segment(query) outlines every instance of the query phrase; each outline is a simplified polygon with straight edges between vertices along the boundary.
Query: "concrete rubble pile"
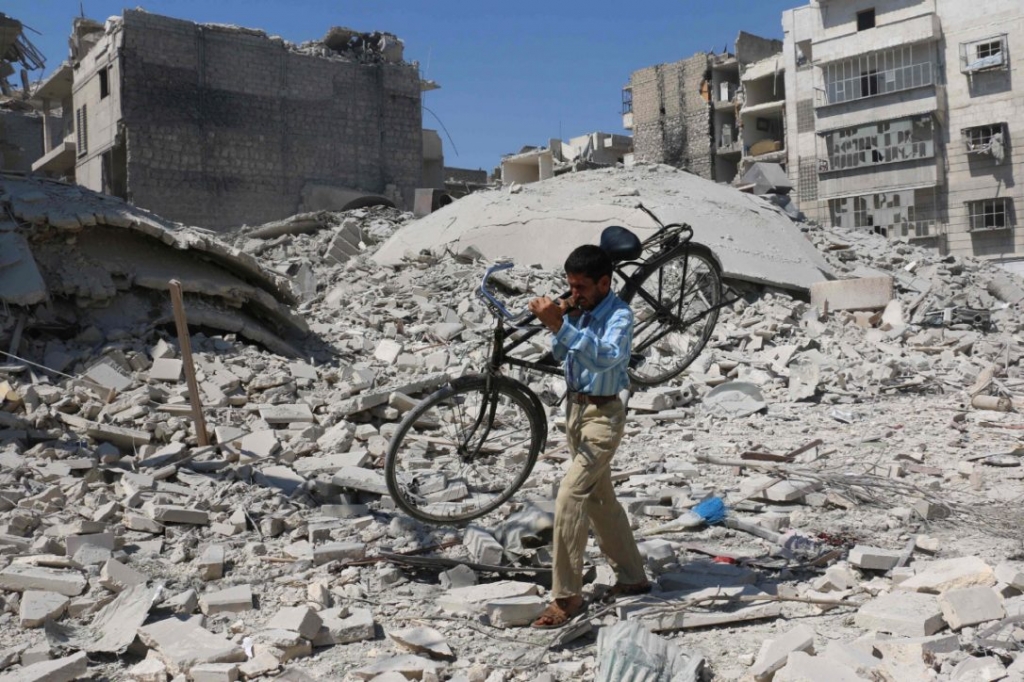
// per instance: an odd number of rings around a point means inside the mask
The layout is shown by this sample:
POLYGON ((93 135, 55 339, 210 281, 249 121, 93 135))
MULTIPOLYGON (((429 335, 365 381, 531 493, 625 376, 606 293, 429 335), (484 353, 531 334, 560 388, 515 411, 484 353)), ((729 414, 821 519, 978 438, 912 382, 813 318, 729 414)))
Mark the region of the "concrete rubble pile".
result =
MULTIPOLYGON (((702 668, 723 680, 1022 680, 1017 620, 1024 612, 1020 487, 1021 281, 977 260, 944 258, 872 235, 807 226, 805 233, 837 280, 783 289, 730 280, 742 296, 723 311, 709 346, 687 373, 665 386, 634 395, 615 479, 655 583, 654 595, 592 606, 586 617, 557 634, 523 629, 546 604, 553 494, 565 460, 562 407, 550 407, 550 443, 528 483, 505 509, 464 529, 424 526, 395 511, 380 471, 388 440, 401 416, 445 379, 482 367, 493 320, 473 292, 487 263, 470 244, 436 253, 413 252, 393 268, 371 258, 393 235, 418 229, 407 214, 383 207, 307 215, 231 234, 233 246, 191 228, 166 227, 106 198, 73 213, 50 206, 48 185, 4 182, 4 203, 13 217, 0 231, 15 247, 0 249, 0 292, 13 314, 0 318, 0 347, 26 360, 0 361, 0 680, 70 680, 86 675, 132 680, 341 679, 502 680, 609 679, 629 668, 638 679, 697 680, 702 668), (191 424, 180 348, 165 324, 111 325, 92 307, 107 300, 119 319, 133 319, 123 297, 138 297, 157 320, 170 268, 155 273, 141 246, 132 267, 82 250, 94 240, 112 253, 144 238, 161 244, 161 255, 190 253, 204 283, 186 299, 200 391, 213 445, 200 447, 191 424), (289 348, 201 316, 205 300, 235 314, 279 323, 289 348), (723 523, 704 524, 693 508, 711 495, 729 507, 723 523), (42 323, 51 313, 89 324, 68 340, 42 323), (109 286, 84 288, 86 267, 109 286), (117 247, 103 233, 117 229, 117 247)), ((562 275, 524 262, 496 283, 514 310, 535 294, 560 292, 562 275)), ((586 596, 599 597, 615 578, 592 545, 586 596)), ((536 391, 562 394, 558 379, 523 376, 536 391)), ((540 337, 524 353, 543 354, 547 342, 540 337)))

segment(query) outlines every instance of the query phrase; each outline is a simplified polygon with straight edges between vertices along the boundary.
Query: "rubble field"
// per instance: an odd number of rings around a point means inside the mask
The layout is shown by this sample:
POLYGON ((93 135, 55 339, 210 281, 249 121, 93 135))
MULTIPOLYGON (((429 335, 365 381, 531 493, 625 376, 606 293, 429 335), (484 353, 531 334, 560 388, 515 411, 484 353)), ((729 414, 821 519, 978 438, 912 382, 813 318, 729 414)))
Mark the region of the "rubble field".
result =
MULTIPOLYGON (((380 265, 370 256, 397 231, 417 229, 411 215, 383 207, 310 214, 217 237, 176 228, 139 228, 139 217, 100 218, 100 211, 71 211, 63 222, 41 208, 54 188, 7 189, 1 235, 22 249, 0 269, 37 267, 27 300, 5 302, 0 321, 0 680, 10 680, 456 680, 478 682, 557 680, 1024 680, 1024 565, 1022 349, 1024 282, 989 263, 935 253, 868 233, 804 225, 799 228, 839 278, 799 291, 729 279, 740 298, 723 310, 707 349, 678 380, 631 396, 626 438, 615 460, 617 492, 631 517, 655 590, 608 605, 600 598, 615 579, 595 544, 588 549, 588 613, 563 630, 524 628, 546 605, 554 492, 566 459, 561 405, 549 407, 549 446, 522 490, 503 509, 464 528, 425 526, 395 511, 381 473, 388 440, 403 414, 447 379, 481 368, 487 356, 493 318, 473 292, 488 262, 472 251, 410 254, 397 265, 380 265), (105 259, 85 246, 93 230, 106 240, 116 229, 137 235, 122 243, 195 254, 203 284, 186 297, 195 367, 211 444, 200 445, 193 426, 184 365, 157 259, 105 259), (111 286, 71 290, 72 260, 119 263, 95 275, 111 286), (725 503, 724 518, 709 524, 699 512, 717 497, 725 503), (153 313, 119 325, 120 308, 153 313)), ((531 296, 562 291, 562 273, 521 264, 501 276, 502 292, 517 309, 531 296)), ((563 394, 558 378, 518 375, 539 393, 563 394)), ((543 353, 539 337, 524 353, 543 353)))

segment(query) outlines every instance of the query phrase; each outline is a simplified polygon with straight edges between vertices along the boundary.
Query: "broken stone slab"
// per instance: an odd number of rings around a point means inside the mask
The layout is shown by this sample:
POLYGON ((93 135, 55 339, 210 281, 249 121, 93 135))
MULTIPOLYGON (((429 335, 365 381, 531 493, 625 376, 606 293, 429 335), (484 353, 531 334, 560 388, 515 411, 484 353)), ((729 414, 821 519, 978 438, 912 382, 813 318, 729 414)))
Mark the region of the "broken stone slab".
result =
POLYGON ((513 581, 497 581, 497 582, 452 589, 438 598, 436 602, 441 609, 450 613, 471 616, 483 614, 487 603, 508 598, 538 595, 538 589, 536 585, 513 581))
POLYGON ((797 651, 813 654, 815 633, 811 628, 805 625, 801 625, 772 640, 767 640, 762 647, 760 653, 751 670, 756 682, 769 682, 776 671, 786 665, 789 653, 797 651))
POLYGON ((749 416, 767 409, 767 404, 759 388, 752 383, 737 381, 732 381, 718 385, 705 395, 702 402, 705 412, 724 419, 737 419, 749 416))
POLYGON ((280 609, 266 624, 267 629, 277 629, 297 632, 301 636, 308 640, 314 639, 323 625, 320 617, 315 610, 307 606, 295 606, 280 609))
POLYGON ((202 612, 207 615, 212 615, 225 612, 236 613, 247 611, 253 609, 253 597, 250 585, 244 584, 201 595, 199 602, 202 612))
POLYGON ((279 629, 262 630, 255 636, 257 653, 264 651, 270 652, 281 663, 297 658, 308 656, 312 654, 312 644, 295 631, 279 629))
POLYGON ((978 657, 970 656, 959 662, 952 670, 948 679, 952 682, 995 682, 1007 678, 1007 668, 997 656, 991 656, 978 657))
POLYGON ((388 631, 388 636, 401 647, 415 653, 437 660, 454 661, 455 656, 442 634, 433 628, 425 627, 410 628, 388 631))
POLYGON ((317 546, 313 548, 313 560, 315 565, 319 566, 332 561, 356 561, 364 558, 366 547, 364 543, 347 542, 333 542, 317 546))
POLYGON ((308 404, 301 403, 297 404, 285 404, 262 406, 259 409, 260 417, 269 424, 311 423, 316 421, 308 404))
POLYGON ((32 663, 5 675, 0 679, 4 682, 70 682, 86 678, 88 670, 88 662, 87 655, 83 652, 78 652, 70 656, 32 663))
POLYGON ((463 542, 473 562, 492 566, 501 565, 504 555, 503 547, 490 533, 477 526, 469 526, 465 531, 463 542))
POLYGON ((162 524, 171 523, 177 523, 195 525, 209 525, 209 512, 202 510, 177 505, 157 504, 148 501, 141 509, 154 521, 162 524))
POLYGON ((76 596, 82 593, 88 584, 86 579, 80 572, 32 566, 12 564, 0 571, 0 589, 21 592, 28 590, 35 590, 55 592, 67 596, 76 596))
POLYGON ((167 667, 162 661, 156 658, 147 658, 134 665, 128 670, 128 674, 133 682, 166 682, 168 675, 167 667))
POLYGON ((856 625, 866 630, 884 632, 906 637, 918 637, 931 635, 943 628, 945 624, 940 606, 935 596, 921 593, 897 591, 882 595, 865 603, 859 608, 854 620, 856 625))
POLYGON ((369 462, 370 456, 365 450, 353 450, 355 451, 335 453, 319 456, 312 456, 299 458, 291 465, 295 472, 299 474, 310 475, 324 472, 333 474, 346 467, 362 468, 369 462))
POLYGON ((102 424, 68 414, 60 413, 58 418, 71 427, 81 431, 94 440, 102 442, 109 442, 125 450, 129 450, 150 443, 152 435, 149 431, 145 431, 114 426, 107 424, 102 424))
POLYGON ((276 433, 270 430, 264 430, 248 434, 229 442, 238 449, 240 456, 250 461, 268 458, 274 455, 280 448, 280 442, 276 433))
POLYGON ((898 589, 918 592, 939 593, 951 589, 975 586, 993 586, 996 581, 994 570, 980 558, 972 556, 939 560, 929 563, 915 575, 899 584, 898 589))
POLYGON ((19 623, 22 628, 32 628, 42 626, 47 619, 55 620, 61 617, 65 611, 70 600, 67 596, 54 592, 35 590, 26 590, 22 595, 19 610, 19 623))
POLYGON ((782 614, 781 604, 774 602, 740 607, 732 610, 707 613, 697 613, 681 611, 665 613, 663 608, 645 608, 629 613, 628 618, 636 620, 653 632, 665 632, 686 629, 709 627, 749 621, 776 618, 782 614))
POLYGON ((244 680, 256 679, 277 671, 281 667, 281 663, 275 655, 269 651, 262 651, 257 653, 251 658, 243 663, 239 667, 239 672, 244 680))
POLYGON ((131 377, 125 376, 110 360, 104 359, 92 366, 84 373, 84 377, 103 388, 121 393, 131 386, 133 382, 131 377))
POLYGON ((787 658, 786 665, 777 672, 772 678, 773 682, 820 682, 826 680, 830 682, 863 682, 864 678, 851 669, 830 658, 813 656, 801 651, 792 652, 787 658))
POLYGON ((205 581, 216 580, 222 578, 224 573, 225 555, 225 549, 223 545, 214 545, 206 546, 197 562, 199 575, 201 579, 205 581))
POLYGON ((111 558, 104 565, 101 571, 99 581, 101 585, 112 592, 119 593, 126 589, 139 585, 143 585, 149 580, 147 576, 111 558))
POLYGON ((883 309, 893 297, 893 277, 881 276, 818 282, 810 286, 811 305, 819 310, 837 311, 846 310, 876 310, 883 309))
POLYGON ((312 641, 314 646, 328 646, 338 644, 345 644, 374 639, 376 628, 372 613, 369 609, 337 607, 323 610, 319 614, 322 620, 322 626, 316 636, 312 641))
POLYGON ((102 533, 80 534, 70 535, 65 538, 65 552, 67 556, 75 556, 82 547, 88 545, 96 546, 102 548, 112 551, 115 549, 115 538, 114 533, 104 532, 102 533))
POLYGON ((443 663, 434 661, 411 654, 407 654, 378 661, 366 666, 350 671, 350 674, 361 680, 371 680, 392 672, 401 674, 407 679, 414 680, 423 679, 424 673, 428 672, 436 674, 444 667, 443 663))
POLYGON ((662 574, 658 581, 664 591, 701 589, 718 586, 754 585, 758 579, 758 573, 741 566, 717 563, 710 561, 695 561, 682 565, 680 570, 662 574))
POLYGON ((0 301, 18 306, 28 306, 43 302, 47 299, 48 288, 39 270, 29 245, 24 236, 16 231, 0 231, 0 301))
POLYGON ((871 679, 874 671, 880 666, 881 661, 870 652, 850 643, 833 640, 826 645, 825 649, 818 657, 832 661, 839 665, 849 668, 865 679, 871 679))
POLYGON ((504 628, 527 626, 539 617, 546 607, 548 600, 541 596, 523 596, 494 599, 487 601, 484 605, 484 612, 490 624, 495 627, 504 628))
POLYGON ((862 545, 857 545, 850 550, 848 560, 851 565, 864 570, 888 571, 895 567, 901 559, 901 550, 891 550, 862 545))
POLYGON ((376 471, 359 467, 344 466, 333 475, 331 480, 334 485, 344 488, 382 495, 388 495, 387 486, 384 477, 376 471))
POLYGON ((884 660, 916 663, 934 660, 935 655, 956 652, 961 648, 958 636, 954 634, 938 634, 925 637, 878 639, 870 642, 874 651, 880 653, 884 660))
POLYGON ((266 487, 280 490, 287 495, 291 495, 305 486, 307 482, 305 478, 297 473, 290 467, 281 465, 262 467, 254 477, 256 482, 266 487))
POLYGON ((153 362, 149 370, 149 377, 151 381, 172 382, 180 382, 183 369, 183 361, 179 359, 169 358, 157 358, 153 362))
POLYGON ((459 588, 472 586, 478 584, 478 577, 474 570, 463 564, 461 564, 440 573, 439 579, 442 589, 448 590, 454 588, 459 588))
POLYGON ((207 663, 193 666, 188 673, 189 678, 194 682, 236 682, 239 678, 239 666, 234 663, 207 663))
POLYGON ((955 631, 967 626, 1003 618, 1006 614, 1000 597, 992 588, 983 586, 949 589, 941 593, 938 597, 938 602, 940 606, 945 620, 951 629, 955 631))
POLYGON ((1002 562, 995 567, 995 577, 998 582, 1007 584, 1024 592, 1024 563, 1018 562, 1002 562))
POLYGON ((206 663, 239 663, 246 660, 246 655, 243 649, 229 640, 200 626, 201 617, 194 617, 184 620, 170 618, 138 628, 138 638, 148 647, 154 650, 157 656, 165 663, 172 674, 185 674, 196 665, 206 663))
POLYGON ((78 649, 88 652, 123 653, 134 640, 138 629, 144 623, 157 596, 162 588, 158 587, 149 588, 144 585, 138 585, 122 592, 99 610, 88 625, 76 625, 52 623, 46 623, 46 634, 49 641, 62 647, 78 649))

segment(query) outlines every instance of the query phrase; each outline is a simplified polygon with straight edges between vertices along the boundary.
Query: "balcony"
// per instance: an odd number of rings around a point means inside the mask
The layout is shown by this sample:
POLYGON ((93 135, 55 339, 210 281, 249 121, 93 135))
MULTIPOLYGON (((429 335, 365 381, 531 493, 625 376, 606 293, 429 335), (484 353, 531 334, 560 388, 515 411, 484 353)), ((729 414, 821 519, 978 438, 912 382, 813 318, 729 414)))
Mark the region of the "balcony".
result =
POLYGON ((939 18, 936 14, 930 13, 902 21, 881 25, 871 29, 812 42, 812 48, 815 64, 819 66, 886 49, 937 41, 942 35, 939 18))
POLYGON ((995 70, 1007 70, 1009 66, 1007 34, 1001 34, 988 37, 984 39, 960 44, 960 72, 972 77, 976 73, 995 70))

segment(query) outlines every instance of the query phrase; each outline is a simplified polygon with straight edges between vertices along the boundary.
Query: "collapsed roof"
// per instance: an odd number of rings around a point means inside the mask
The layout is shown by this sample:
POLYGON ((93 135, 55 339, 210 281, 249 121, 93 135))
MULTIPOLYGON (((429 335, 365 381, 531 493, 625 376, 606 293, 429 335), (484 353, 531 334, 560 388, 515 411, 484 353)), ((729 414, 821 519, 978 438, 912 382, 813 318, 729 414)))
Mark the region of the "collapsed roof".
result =
POLYGON ((305 322, 289 308, 300 300, 290 281, 266 269, 253 257, 218 240, 212 233, 171 223, 113 197, 55 181, 3 175, 0 185, 0 205, 13 220, 0 223, 0 303, 26 307, 48 302, 34 311, 36 320, 70 327, 131 330, 173 321, 168 281, 179 279, 187 301, 189 323, 241 335, 285 356, 297 355, 291 342, 309 332, 305 322))
POLYGON ((489 259, 508 257, 521 264, 539 264, 546 268, 559 269, 570 251, 580 243, 596 243, 603 228, 617 223, 635 231, 642 238, 653 233, 657 226, 638 204, 650 209, 663 223, 686 222, 695 228, 694 240, 710 247, 719 259, 726 277, 800 291, 808 289, 811 284, 831 277, 832 270, 789 217, 771 202, 661 164, 589 171, 565 175, 537 183, 472 194, 418 221, 414 229, 398 231, 374 256, 379 264, 397 265, 409 254, 417 254, 423 250, 460 252, 472 246, 489 259))

